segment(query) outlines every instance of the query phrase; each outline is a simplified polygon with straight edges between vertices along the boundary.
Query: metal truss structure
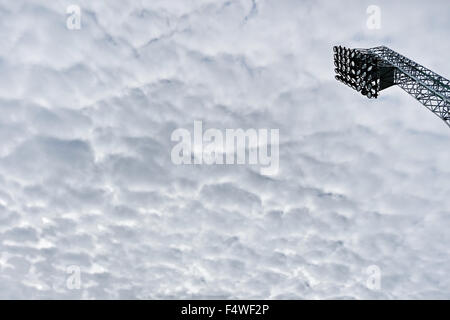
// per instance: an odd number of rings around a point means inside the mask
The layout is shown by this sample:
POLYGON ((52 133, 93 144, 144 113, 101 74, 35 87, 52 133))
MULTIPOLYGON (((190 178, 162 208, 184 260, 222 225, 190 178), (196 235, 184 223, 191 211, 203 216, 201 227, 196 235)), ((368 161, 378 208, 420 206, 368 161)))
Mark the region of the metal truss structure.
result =
POLYGON ((416 99, 445 122, 450 128, 450 81, 430 70, 384 46, 377 47, 369 49, 350 49, 339 46, 333 48, 337 76, 336 79, 346 84, 369 98, 377 98, 379 92, 393 85, 397 85, 416 99))

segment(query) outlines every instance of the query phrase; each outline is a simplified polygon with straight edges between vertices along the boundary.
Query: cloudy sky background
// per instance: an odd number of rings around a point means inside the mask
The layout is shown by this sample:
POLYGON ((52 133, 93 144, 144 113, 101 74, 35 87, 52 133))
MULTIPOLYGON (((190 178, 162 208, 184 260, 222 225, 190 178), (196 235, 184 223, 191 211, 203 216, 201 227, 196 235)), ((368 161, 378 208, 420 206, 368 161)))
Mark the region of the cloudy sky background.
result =
POLYGON ((346 298, 369 299, 450 298, 450 151, 450 131, 446 124, 397 87, 386 90, 378 100, 368 100, 334 80, 332 46, 369 47, 386 45, 450 79, 449 1, 408 1, 193 0, 185 1, 14 1, 0 0, 0 298, 126 299, 131 298, 272 298, 289 299, 346 298), (202 120, 206 128, 280 128, 280 174, 267 177, 251 166, 176 166, 170 161, 171 134, 176 127, 192 130, 194 120, 202 120), (71 4, 81 5, 81 30, 66 29, 66 7, 71 4), (366 287, 366 268, 374 264, 381 269, 381 289, 376 291, 366 287), (381 7, 381 30, 368 30, 366 8, 373 4, 381 7), (73 265, 81 267, 81 289, 72 291, 66 286, 68 266, 73 265))

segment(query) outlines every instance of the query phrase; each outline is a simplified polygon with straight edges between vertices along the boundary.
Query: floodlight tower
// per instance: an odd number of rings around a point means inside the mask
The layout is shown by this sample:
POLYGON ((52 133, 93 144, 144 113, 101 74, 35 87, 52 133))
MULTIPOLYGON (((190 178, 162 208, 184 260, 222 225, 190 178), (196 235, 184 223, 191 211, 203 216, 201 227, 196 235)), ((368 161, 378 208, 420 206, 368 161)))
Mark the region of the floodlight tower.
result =
POLYGON ((428 69, 386 47, 382 46, 369 49, 351 49, 340 46, 333 47, 336 79, 351 87, 370 99, 378 97, 380 91, 392 86, 397 85, 416 99, 445 122, 450 128, 450 81, 428 69))

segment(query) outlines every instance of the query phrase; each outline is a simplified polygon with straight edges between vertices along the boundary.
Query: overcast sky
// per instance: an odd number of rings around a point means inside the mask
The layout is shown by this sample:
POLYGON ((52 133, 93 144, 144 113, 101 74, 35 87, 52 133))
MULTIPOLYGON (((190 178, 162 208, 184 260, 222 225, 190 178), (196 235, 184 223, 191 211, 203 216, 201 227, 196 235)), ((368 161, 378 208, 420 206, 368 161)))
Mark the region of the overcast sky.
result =
POLYGON ((316 299, 345 298, 368 299, 450 298, 450 128, 398 87, 389 88, 376 100, 369 100, 334 80, 332 45, 362 48, 385 45, 450 79, 449 61, 450 3, 446 0, 419 1, 179 0, 123 1, 0 1, 0 298, 142 299, 159 298, 299 298, 316 299), (171 162, 171 134, 177 127, 192 130, 194 121, 200 119, 207 128, 257 128, 279 129, 279 174, 266 177, 250 165, 177 166, 171 162), (66 9, 71 3, 81 7, 81 30, 68 30, 66 9), (367 6, 376 5, 381 9, 381 30, 367 29, 367 6), (369 266, 377 266, 381 273, 381 288, 367 287, 369 266), (68 287, 71 265, 80 269, 80 289, 68 287))

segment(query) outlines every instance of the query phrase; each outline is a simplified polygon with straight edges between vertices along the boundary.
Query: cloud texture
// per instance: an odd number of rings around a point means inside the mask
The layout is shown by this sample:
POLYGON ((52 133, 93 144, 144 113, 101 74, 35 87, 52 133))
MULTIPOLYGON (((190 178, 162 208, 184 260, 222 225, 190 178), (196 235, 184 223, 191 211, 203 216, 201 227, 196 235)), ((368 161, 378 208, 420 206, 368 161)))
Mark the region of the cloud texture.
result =
POLYGON ((373 2, 361 1, 230 0, 148 1, 2 1, 0 10, 0 298, 36 299, 41 298, 85 299, 138 298, 358 298, 450 298, 450 166, 450 128, 399 88, 387 89, 377 101, 369 101, 333 80, 332 45, 339 44, 355 47, 389 46, 448 78, 450 74, 448 37, 450 6, 447 0, 434 1, 432 6, 421 1, 377 1, 382 13, 382 30, 368 30, 366 8, 373 2), (280 170, 277 176, 267 177, 251 166, 177 166, 171 163, 171 133, 177 128, 191 129, 195 119, 210 128, 280 128, 280 170), (81 30, 66 29, 66 6, 77 3, 82 9, 81 30), (67 267, 73 265, 81 267, 81 289, 67 289, 67 267), (377 265, 381 271, 381 289, 367 289, 367 267, 377 265))

